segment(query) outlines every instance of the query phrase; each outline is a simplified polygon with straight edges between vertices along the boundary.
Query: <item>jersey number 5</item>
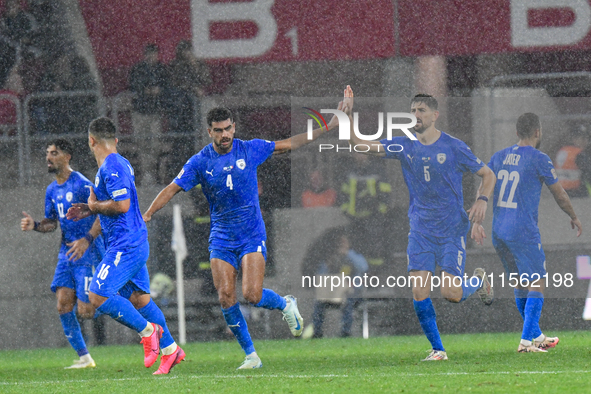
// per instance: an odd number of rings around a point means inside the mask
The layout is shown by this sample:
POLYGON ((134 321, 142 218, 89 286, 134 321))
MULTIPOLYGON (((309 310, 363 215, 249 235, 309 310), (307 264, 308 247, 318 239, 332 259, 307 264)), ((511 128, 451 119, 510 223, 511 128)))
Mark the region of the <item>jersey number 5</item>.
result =
POLYGON ((429 182, 430 180, 430 174, 428 170, 429 168, 429 166, 424 166, 424 175, 425 181, 429 182))
POLYGON ((518 184, 520 179, 520 175, 517 171, 513 171, 510 173, 505 169, 499 171, 498 175, 498 179, 502 181, 501 188, 499 193, 499 197, 498 201, 497 206, 501 207, 510 208, 517 208, 517 203, 513 201, 514 195, 518 184), (512 182, 511 188, 507 200, 503 202, 503 199, 508 181, 512 182))

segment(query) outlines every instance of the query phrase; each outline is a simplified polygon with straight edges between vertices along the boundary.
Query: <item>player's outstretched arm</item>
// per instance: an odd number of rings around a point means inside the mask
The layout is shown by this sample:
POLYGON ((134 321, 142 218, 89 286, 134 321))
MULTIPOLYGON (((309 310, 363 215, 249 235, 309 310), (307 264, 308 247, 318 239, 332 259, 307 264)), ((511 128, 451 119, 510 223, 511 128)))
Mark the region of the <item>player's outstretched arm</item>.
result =
POLYGON ((99 218, 97 217, 91 228, 88 232, 84 237, 74 241, 66 244, 70 249, 66 252, 66 256, 68 257, 70 261, 76 261, 82 257, 90 245, 98 236, 101 232, 101 227, 99 218))
POLYGON ((564 212, 568 214, 571 219, 571 226, 574 230, 575 226, 577 229, 577 238, 582 234, 582 225, 580 221, 577 217, 575 213, 569 197, 566 192, 558 182, 548 187, 555 200, 559 206, 564 212))
MULTIPOLYGON (((287 139, 281 140, 275 142, 275 149, 273 154, 280 154, 288 152, 299 148, 315 140, 328 131, 333 129, 338 126, 338 119, 336 115, 334 115, 329 123, 327 124, 328 130, 324 127, 319 128, 313 130, 311 139, 308 139, 307 132, 301 133, 287 139)), ((342 111, 343 109, 343 102, 341 101, 338 106, 337 110, 342 111)))
POLYGON ((352 117, 352 110, 354 102, 354 95, 351 87, 348 84, 344 92, 344 109, 345 113, 349 116, 350 132, 350 137, 349 144, 352 146, 360 145, 364 145, 365 148, 369 147, 369 150, 364 150, 358 153, 368 154, 381 157, 385 156, 385 148, 382 143, 378 140, 370 141, 360 139, 355 133, 354 126, 354 121, 352 117))
POLYGON ((472 207, 468 210, 469 214, 469 220, 475 223, 481 223, 484 221, 487 207, 487 201, 493 192, 496 181, 496 177, 493 171, 488 166, 484 165, 476 174, 482 178, 481 183, 478 189, 478 193, 477 198, 472 207), (481 196, 486 197, 486 200, 478 198, 481 196))
POLYGON ((31 216, 27 212, 23 211, 22 213, 24 217, 21 220, 21 231, 30 231, 34 230, 35 231, 44 233, 48 232, 52 232, 57 229, 58 224, 56 220, 45 218, 39 222, 35 222, 31 216))
POLYGON ((147 211, 143 214, 143 218, 145 222, 150 222, 152 215, 161 209, 178 193, 183 189, 180 186, 173 182, 172 182, 160 192, 151 204, 147 211))

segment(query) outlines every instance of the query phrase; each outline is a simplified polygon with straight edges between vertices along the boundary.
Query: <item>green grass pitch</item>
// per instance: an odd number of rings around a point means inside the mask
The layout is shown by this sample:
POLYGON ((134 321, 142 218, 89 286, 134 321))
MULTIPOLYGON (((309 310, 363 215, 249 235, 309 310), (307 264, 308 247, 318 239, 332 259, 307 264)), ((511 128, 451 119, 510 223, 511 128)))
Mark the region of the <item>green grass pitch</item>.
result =
POLYGON ((151 376, 158 364, 149 369, 143 368, 142 346, 113 346, 92 348, 91 352, 97 364, 97 369, 81 370, 63 370, 76 356, 70 348, 0 352, 0 393, 186 393, 190 392, 265 393, 318 393, 429 392, 461 392, 546 393, 559 392, 578 393, 591 392, 591 333, 583 331, 554 333, 560 337, 559 345, 545 354, 518 354, 516 350, 520 337, 518 333, 453 335, 444 335, 443 339, 450 361, 425 363, 418 361, 427 355, 428 341, 422 336, 377 337, 366 340, 358 338, 341 339, 261 341, 254 342, 264 365, 260 370, 236 371, 244 356, 236 342, 192 343, 184 346, 187 356, 186 360, 175 367, 169 375, 151 376))

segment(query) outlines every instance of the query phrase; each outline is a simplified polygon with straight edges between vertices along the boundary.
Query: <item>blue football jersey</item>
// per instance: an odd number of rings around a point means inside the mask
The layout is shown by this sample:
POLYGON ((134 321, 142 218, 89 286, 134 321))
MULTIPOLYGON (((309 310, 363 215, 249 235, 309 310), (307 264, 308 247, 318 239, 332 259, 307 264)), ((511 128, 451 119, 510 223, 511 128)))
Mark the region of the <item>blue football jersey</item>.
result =
MULTIPOLYGON (((62 236, 59 259, 67 259, 66 253, 69 248, 66 244, 74 241, 83 238, 91 228, 96 218, 96 214, 78 221, 68 220, 66 217, 66 213, 71 206, 76 203, 86 203, 88 199, 92 185, 90 181, 79 172, 73 171, 66 182, 60 185, 55 180, 47 187, 45 199, 45 217, 54 220, 58 220, 61 228, 62 236)), ((75 263, 86 264, 88 252, 75 263)), ((100 234, 96 241, 97 246, 103 248, 102 243, 104 243, 100 234)))
POLYGON ((251 238, 266 238, 265 226, 261 214, 258 194, 257 167, 270 157, 276 147, 274 142, 257 139, 246 141, 234 139, 232 150, 228 154, 221 155, 216 152, 211 143, 202 149, 199 153, 190 158, 174 181, 178 185, 186 192, 200 183, 202 190, 208 201, 211 217, 210 244, 228 247, 238 247, 251 238))
POLYGON ((542 184, 551 185, 558 181, 557 175, 552 162, 548 155, 530 146, 522 146, 514 145, 495 153, 488 164, 497 177, 494 193, 493 208, 493 235, 501 239, 509 241, 520 241, 526 243, 541 243, 538 225, 538 209, 542 184))
POLYGON ((134 170, 127 159, 117 153, 112 153, 106 157, 97 174, 95 180, 94 190, 98 201, 112 200, 119 201, 130 200, 130 206, 127 212, 111 216, 99 214, 102 229, 108 249, 116 248, 121 249, 128 247, 135 247, 147 240, 147 229, 140 211, 135 184, 134 170))
POLYGON ((417 141, 413 141, 406 137, 395 137, 391 140, 386 139, 380 140, 386 149, 386 158, 398 159, 401 163, 404 179, 409 191, 410 198, 408 215, 411 230, 435 237, 448 237, 465 236, 469 228, 469 219, 464 207, 462 180, 463 173, 468 172, 477 173, 484 165, 481 160, 476 157, 465 143, 441 131, 441 137, 431 145, 424 145, 417 141))

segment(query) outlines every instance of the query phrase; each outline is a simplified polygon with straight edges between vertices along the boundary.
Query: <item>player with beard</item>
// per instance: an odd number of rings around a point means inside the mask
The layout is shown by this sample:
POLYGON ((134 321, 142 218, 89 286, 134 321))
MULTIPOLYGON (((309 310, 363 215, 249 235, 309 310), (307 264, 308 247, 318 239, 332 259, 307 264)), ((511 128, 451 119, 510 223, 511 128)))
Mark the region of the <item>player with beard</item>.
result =
MULTIPOLYGON (((582 234, 582 225, 575 213, 567 193, 558 181, 557 175, 551 160, 546 154, 539 151, 542 135, 542 128, 538 115, 531 113, 525 113, 518 118, 516 125, 519 141, 514 145, 495 153, 491 158, 489 164, 497 179, 494 191, 492 242, 509 278, 517 275, 519 280, 514 292, 517 308, 524 321, 521 339, 517 352, 543 352, 558 345, 559 337, 546 337, 538 326, 544 300, 545 282, 543 278, 547 275, 546 260, 537 223, 542 183, 546 184, 560 208, 570 216, 572 229, 577 228, 577 237, 582 234)), ((478 221, 472 228, 472 236, 480 245, 485 235, 482 227, 478 221)))
MULTIPOLYGON (((474 270, 474 276, 463 282, 465 263, 465 240, 472 221, 480 223, 485 215, 488 198, 495 184, 495 175, 481 160, 477 159, 465 143, 437 129, 435 123, 439 115, 437 99, 429 95, 419 93, 411 101, 411 113, 418 119, 413 129, 417 140, 412 140, 406 136, 376 141, 372 144, 358 138, 352 129, 350 143, 370 145, 371 149, 366 153, 400 161, 405 182, 409 190, 410 200, 408 215, 410 222, 407 251, 408 267, 413 285, 414 308, 422 328, 432 347, 429 354, 423 361, 448 360, 447 354, 442 344, 436 321, 436 315, 430 296, 432 278, 438 265, 441 269, 441 294, 449 302, 460 303, 476 292, 487 306, 493 301, 493 291, 482 267, 474 270), (475 173, 482 178, 483 184, 481 192, 470 210, 469 217, 464 209, 462 177, 465 172, 475 173)), ((345 110, 350 115, 353 104, 353 91, 347 85, 344 102, 345 110)), ((355 122, 351 119, 351 128, 355 122)))
MULTIPOLYGON (((242 268, 242 292, 245 299, 256 307, 281 310, 293 336, 301 336, 304 322, 298 310, 296 298, 290 295, 282 297, 272 290, 263 288, 266 256, 266 232, 259 204, 257 180, 257 168, 273 154, 284 153, 302 146, 314 140, 327 131, 324 127, 313 131, 313 138, 309 141, 305 132, 277 142, 256 139, 245 141, 234 138, 235 125, 231 111, 220 106, 209 111, 207 115, 208 133, 213 142, 190 158, 174 181, 160 192, 144 215, 144 219, 147 223, 154 214, 166 205, 174 195, 181 191, 188 191, 199 184, 209 203, 211 222, 209 246, 212 273, 225 320, 247 356, 238 369, 260 368, 263 364, 256 352, 236 296, 236 283, 238 272, 242 268)), ((327 126, 329 130, 339 125, 335 115, 327 126)), ((343 109, 340 103, 338 109, 343 109)))
POLYGON ((94 368, 96 365, 86 346, 76 314, 76 308, 79 316, 90 319, 94 316, 95 310, 89 300, 89 287, 93 274, 93 270, 101 260, 104 253, 104 246, 99 219, 94 214, 82 220, 75 222, 66 218, 66 212, 73 204, 87 201, 93 184, 80 173, 72 170, 70 163, 73 152, 72 145, 65 139, 56 139, 47 146, 46 157, 48 172, 55 175, 55 180, 46 188, 45 207, 45 218, 39 222, 34 221, 30 215, 23 211, 24 216, 21 220, 21 231, 36 231, 42 233, 55 232, 59 223, 62 233, 61 244, 51 290, 56 293, 58 311, 65 336, 80 358, 68 369, 94 368))

